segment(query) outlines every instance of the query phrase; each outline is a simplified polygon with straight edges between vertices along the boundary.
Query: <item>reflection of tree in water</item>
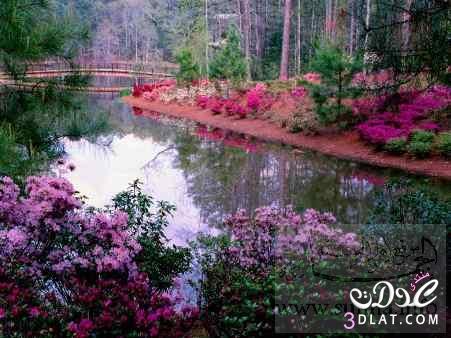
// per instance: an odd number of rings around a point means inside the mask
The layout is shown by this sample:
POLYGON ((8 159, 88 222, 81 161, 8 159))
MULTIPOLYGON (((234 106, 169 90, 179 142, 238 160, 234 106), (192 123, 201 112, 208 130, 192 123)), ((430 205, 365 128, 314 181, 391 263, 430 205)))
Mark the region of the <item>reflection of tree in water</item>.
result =
POLYGON ((178 131, 174 126, 164 124, 158 121, 142 116, 133 114, 131 109, 128 105, 124 104, 121 98, 117 97, 113 99, 108 95, 103 96, 97 95, 95 96, 91 96, 90 103, 93 106, 98 107, 98 110, 109 112, 110 122, 114 130, 115 134, 119 136, 123 135, 132 134, 137 137, 143 139, 151 139, 156 142, 163 145, 167 144, 168 146, 173 143, 170 141, 175 138, 178 131))
POLYGON ((178 155, 176 166, 183 170, 187 181, 189 193, 200 208, 202 218, 207 222, 217 222, 224 216, 241 208, 250 211, 259 206, 273 204, 283 205, 292 204, 298 209, 313 208, 334 212, 342 222, 357 222, 363 220, 366 215, 366 210, 371 202, 372 185, 367 180, 352 178, 356 165, 309 153, 298 156, 287 150, 280 147, 265 147, 264 151, 247 153, 241 150, 223 146, 221 143, 201 140, 185 133, 175 139, 178 155))
MULTIPOLYGON (((99 109, 109 110, 112 123, 115 127, 117 135, 131 134, 143 139, 151 139, 170 151, 171 156, 159 156, 158 161, 174 160, 173 166, 181 170, 186 180, 188 193, 200 211, 202 220, 211 224, 218 223, 224 216, 242 208, 250 212, 257 207, 274 203, 281 206, 291 204, 298 210, 309 208, 333 212, 341 222, 355 223, 366 221, 368 210, 374 203, 374 186, 383 183, 384 179, 380 176, 381 170, 373 170, 348 162, 309 152, 294 154, 288 147, 270 146, 250 147, 249 142, 235 135, 215 131, 210 139, 206 141, 204 133, 209 131, 202 128, 202 139, 192 134, 193 128, 179 127, 143 116, 137 116, 131 113, 131 109, 119 100, 112 100, 108 98, 97 103, 101 105, 99 109), (237 146, 240 148, 225 146, 221 139, 225 137, 227 144, 237 146)), ((199 136, 199 127, 195 131, 199 136)), ((439 189, 440 185, 432 188, 439 189)))

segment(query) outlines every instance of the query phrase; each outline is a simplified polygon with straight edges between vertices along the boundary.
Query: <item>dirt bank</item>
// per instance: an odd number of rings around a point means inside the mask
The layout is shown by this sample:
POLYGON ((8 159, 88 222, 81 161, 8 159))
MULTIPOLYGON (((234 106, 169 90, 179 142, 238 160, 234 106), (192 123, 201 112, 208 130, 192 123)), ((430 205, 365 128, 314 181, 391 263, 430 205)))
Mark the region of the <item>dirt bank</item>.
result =
POLYGON ((160 102, 151 102, 141 98, 125 97, 124 101, 129 105, 143 109, 154 111, 178 118, 186 118, 200 123, 249 135, 265 140, 279 142, 316 151, 343 159, 364 163, 381 167, 401 169, 412 173, 437 177, 451 180, 451 161, 438 157, 434 157, 422 160, 410 158, 406 156, 401 157, 375 151, 360 140, 356 132, 350 132, 341 134, 309 136, 290 133, 277 125, 267 120, 251 119, 238 119, 221 115, 214 115, 209 111, 190 106, 182 106, 178 104, 164 104, 160 102))

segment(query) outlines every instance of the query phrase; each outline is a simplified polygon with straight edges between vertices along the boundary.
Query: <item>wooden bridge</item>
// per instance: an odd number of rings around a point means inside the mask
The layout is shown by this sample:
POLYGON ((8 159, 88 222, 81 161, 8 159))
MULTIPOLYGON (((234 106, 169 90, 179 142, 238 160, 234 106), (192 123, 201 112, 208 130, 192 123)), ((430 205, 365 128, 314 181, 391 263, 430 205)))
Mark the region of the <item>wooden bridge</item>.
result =
MULTIPOLYGON (((174 78, 177 70, 176 66, 168 63, 160 64, 137 64, 126 62, 117 62, 77 63, 76 67, 71 67, 67 62, 57 61, 48 61, 39 63, 31 63, 27 65, 27 77, 32 78, 45 78, 63 76, 78 73, 99 76, 139 78, 151 83, 160 80, 174 78)), ((34 88, 40 84, 30 82, 22 82, 18 83, 10 79, 0 64, 0 85, 10 86, 25 88, 34 88)), ((122 91, 130 88, 130 86, 126 87, 108 87, 90 86, 92 87, 75 88, 71 87, 70 89, 96 93, 113 93, 122 91)))

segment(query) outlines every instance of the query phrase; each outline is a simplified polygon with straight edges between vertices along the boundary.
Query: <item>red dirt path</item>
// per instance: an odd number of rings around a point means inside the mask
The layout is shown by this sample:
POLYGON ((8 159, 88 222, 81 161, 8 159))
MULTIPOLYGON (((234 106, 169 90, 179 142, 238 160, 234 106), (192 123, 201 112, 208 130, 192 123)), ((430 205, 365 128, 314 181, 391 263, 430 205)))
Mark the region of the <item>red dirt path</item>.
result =
POLYGON ((437 177, 451 180, 451 161, 438 157, 420 160, 407 157, 394 156, 383 152, 377 152, 362 142, 356 132, 348 132, 340 134, 309 136, 298 134, 293 134, 267 120, 251 119, 244 119, 240 120, 222 115, 214 115, 208 110, 204 110, 191 106, 184 106, 177 104, 166 104, 159 102, 151 102, 143 99, 129 96, 122 99, 129 105, 143 109, 154 111, 177 118, 184 118, 215 127, 250 135, 268 141, 274 141, 316 151, 343 159, 364 163, 381 167, 401 169, 412 173, 437 177))

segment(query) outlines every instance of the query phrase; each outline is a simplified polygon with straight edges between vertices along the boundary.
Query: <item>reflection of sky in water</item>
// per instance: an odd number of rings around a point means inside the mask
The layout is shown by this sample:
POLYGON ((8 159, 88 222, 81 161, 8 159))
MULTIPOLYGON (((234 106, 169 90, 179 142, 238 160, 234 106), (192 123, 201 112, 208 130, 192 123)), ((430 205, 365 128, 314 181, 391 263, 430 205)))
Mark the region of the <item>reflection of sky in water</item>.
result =
POLYGON ((201 224, 198 208, 194 205, 186 190, 186 183, 181 171, 172 167, 173 160, 166 157, 173 157, 174 153, 170 151, 165 151, 167 148, 149 139, 140 139, 130 134, 123 137, 114 137, 110 147, 106 148, 86 142, 66 142, 66 149, 69 161, 76 164, 76 170, 65 175, 74 185, 77 190, 88 197, 88 204, 97 207, 101 207, 110 202, 112 196, 127 188, 128 184, 139 178, 144 184, 145 192, 150 194, 158 200, 165 200, 174 203, 177 207, 166 234, 176 244, 182 244, 187 239, 192 239, 196 233, 201 230, 205 232, 207 228, 201 224), (148 162, 155 159, 150 165, 148 162))

